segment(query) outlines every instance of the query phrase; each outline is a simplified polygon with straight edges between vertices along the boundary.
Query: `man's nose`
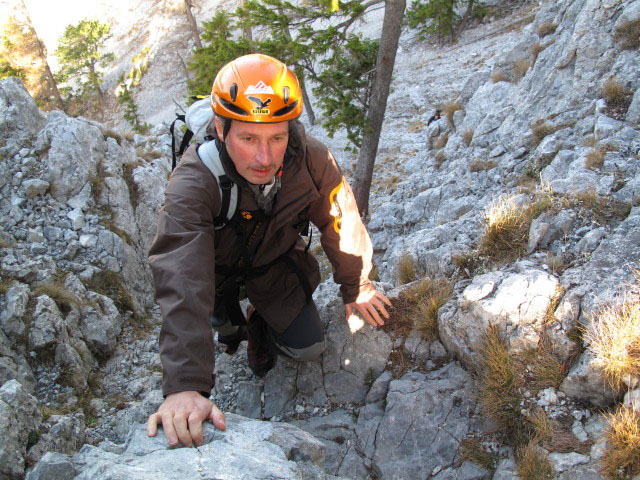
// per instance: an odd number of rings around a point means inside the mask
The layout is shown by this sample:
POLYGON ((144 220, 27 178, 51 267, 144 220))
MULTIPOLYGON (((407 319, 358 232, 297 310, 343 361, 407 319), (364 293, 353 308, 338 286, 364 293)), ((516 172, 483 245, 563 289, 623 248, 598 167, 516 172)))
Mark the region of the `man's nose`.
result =
POLYGON ((257 152, 256 159, 261 165, 266 166, 271 163, 271 154, 269 148, 268 142, 260 142, 258 146, 258 150, 257 152))

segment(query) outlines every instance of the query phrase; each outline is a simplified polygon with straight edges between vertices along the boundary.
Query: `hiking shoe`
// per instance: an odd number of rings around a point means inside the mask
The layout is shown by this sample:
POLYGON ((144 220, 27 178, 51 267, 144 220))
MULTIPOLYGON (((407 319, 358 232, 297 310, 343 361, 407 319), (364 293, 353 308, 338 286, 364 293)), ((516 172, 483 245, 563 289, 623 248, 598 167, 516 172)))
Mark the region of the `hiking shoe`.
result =
POLYGON ((239 326, 237 330, 232 334, 228 335, 224 335, 218 334, 218 341, 221 343, 226 345, 225 353, 229 355, 235 354, 240 344, 243 340, 247 340, 247 328, 244 326, 239 326))
POLYGON ((262 377, 275 366, 276 353, 274 346, 268 332, 268 326, 260 314, 255 310, 253 306, 250 306, 247 311, 247 334, 248 338, 247 349, 247 354, 249 366, 255 376, 262 377))

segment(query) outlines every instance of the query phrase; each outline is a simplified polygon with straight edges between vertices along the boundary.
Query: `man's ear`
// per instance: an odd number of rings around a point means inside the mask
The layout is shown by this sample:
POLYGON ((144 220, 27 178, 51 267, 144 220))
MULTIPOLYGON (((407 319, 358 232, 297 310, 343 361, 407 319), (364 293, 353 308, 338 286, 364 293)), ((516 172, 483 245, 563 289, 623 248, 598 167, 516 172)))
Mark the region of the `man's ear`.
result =
POLYGON ((215 118, 214 116, 214 121, 217 135, 219 140, 223 142, 224 142, 223 129, 222 123, 221 122, 217 116, 215 118))

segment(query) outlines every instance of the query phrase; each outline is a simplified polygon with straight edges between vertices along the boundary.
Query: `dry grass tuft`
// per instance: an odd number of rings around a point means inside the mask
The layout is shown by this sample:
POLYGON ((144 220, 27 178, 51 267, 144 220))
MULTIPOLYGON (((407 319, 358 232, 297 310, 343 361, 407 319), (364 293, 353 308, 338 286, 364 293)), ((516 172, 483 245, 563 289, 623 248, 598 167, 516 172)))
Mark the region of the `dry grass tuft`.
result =
POLYGON ((532 429, 530 424, 521 412, 520 404, 523 398, 518 389, 518 377, 515 364, 508 352, 506 344, 501 337, 497 326, 493 325, 486 329, 479 351, 481 356, 478 378, 478 396, 480 404, 487 416, 495 422, 516 444, 520 445, 531 436, 532 429))
POLYGON ((555 33, 556 30, 558 25, 552 22, 545 22, 538 26, 537 33, 540 38, 542 38, 548 35, 555 33))
POLYGON ((416 280, 416 272, 415 265, 413 257, 410 254, 406 253, 401 256, 396 266, 396 279, 399 284, 406 284, 416 280))
POLYGON ((530 61, 525 59, 520 59, 513 63, 514 80, 516 83, 523 77, 524 77, 530 66, 530 61))
POLYGON ((631 478, 640 473, 640 414, 632 408, 620 406, 615 412, 607 415, 608 429, 606 433, 608 445, 602 460, 603 466, 603 473, 612 479, 631 478))
POLYGON ((516 470, 521 480, 545 480, 555 478, 555 472, 549 461, 547 453, 540 448, 536 440, 532 440, 525 446, 518 448, 516 455, 516 470))
POLYGON ((491 79, 493 83, 497 83, 503 81, 510 82, 509 78, 506 74, 506 73, 501 70, 494 70, 491 75, 491 79))
POLYGON ((619 42, 623 49, 636 49, 640 47, 640 20, 636 20, 638 21, 631 22, 626 26, 620 30, 616 31, 615 39, 619 42))
POLYGON ((535 64, 537 60, 538 56, 544 49, 544 48, 541 43, 537 42, 532 45, 530 49, 531 59, 531 66, 533 67, 535 64))
POLYGON ((485 210, 485 229, 479 245, 479 250, 481 254, 489 256, 493 258, 504 257, 512 259, 522 254, 527 249, 529 227, 532 219, 528 212, 529 209, 522 205, 517 204, 514 196, 501 196, 485 210))
POLYGON ((591 134, 591 135, 586 136, 583 141, 583 145, 587 147, 594 147, 596 143, 596 140, 595 135, 591 134))
POLYGON ((149 163, 163 156, 162 152, 155 149, 147 150, 141 147, 139 147, 136 151, 137 156, 142 159, 149 163))
POLYGON ((610 77, 604 83, 602 91, 602 95, 605 100, 608 107, 613 110, 626 112, 631 100, 631 92, 627 89, 614 77, 610 77))
POLYGON ((449 134, 446 132, 442 133, 444 134, 439 135, 436 139, 434 143, 434 148, 439 150, 445 147, 447 143, 449 138, 449 134))
POLYGON ((431 341, 438 338, 437 319, 438 309, 451 297, 452 289, 450 283, 445 280, 436 280, 425 278, 403 290, 390 309, 390 314, 393 320, 382 328, 386 331, 391 330, 397 334, 405 335, 414 330, 419 331, 426 340, 431 341))
POLYGON ((620 387, 624 378, 629 375, 640 375, 640 298, 629 296, 619 305, 609 305, 603 307, 593 315, 590 326, 586 330, 584 334, 585 340, 594 354, 596 363, 602 370, 607 381, 615 388, 620 387))
POLYGON ((439 309, 448 301, 451 296, 453 290, 451 284, 444 280, 437 280, 423 279, 421 288, 425 290, 416 304, 417 310, 414 320, 414 328, 419 331, 426 340, 431 341, 435 340, 438 336, 438 327, 437 318, 439 309))
POLYGON ((106 129, 104 130, 103 131, 103 135, 105 139, 108 138, 112 138, 116 140, 119 145, 121 144, 123 139, 122 135, 116 131, 111 129, 106 129))
POLYGON ((0 248, 11 248, 15 247, 15 244, 11 241, 8 239, 1 237, 0 238, 0 248))
POLYGON ((434 157, 434 168, 439 169, 446 160, 446 156, 442 150, 441 150, 437 152, 436 153, 434 157))
POLYGON ((469 146, 473 138, 474 134, 474 129, 472 128, 468 128, 463 132, 462 139, 462 140, 465 145, 465 146, 469 146))
POLYGON ((481 439, 476 437, 462 440, 460 446, 462 450, 461 456, 463 460, 470 461, 479 465, 485 469, 491 471, 495 470, 496 462, 496 456, 488 451, 482 444, 481 439))
POLYGON ((454 100, 451 100, 442 107, 442 111, 448 122, 451 127, 455 129, 454 118, 453 118, 456 111, 463 109, 462 105, 458 102, 454 100))
POLYGON ((591 149, 585 157, 585 168, 596 171, 600 169, 604 162, 606 151, 603 149, 591 149))
POLYGON ((538 145, 545 137, 554 133, 555 133, 554 127, 548 124, 544 121, 538 121, 531 125, 531 129, 533 133, 533 137, 534 145, 538 145))
POLYGON ((133 301, 130 295, 124 287, 122 283, 122 279, 118 273, 108 270, 102 270, 84 284, 87 288, 110 298, 121 313, 127 311, 133 311, 133 301))
POLYGON ((474 172, 485 171, 490 170, 494 168, 498 165, 496 161, 492 160, 484 161, 476 159, 472 161, 468 164, 469 171, 473 173, 474 172))
POLYGON ((81 307, 82 303, 76 295, 68 291, 64 285, 58 282, 54 282, 41 285, 35 288, 35 296, 45 295, 49 296, 56 304, 65 315, 72 310, 72 306, 81 307))

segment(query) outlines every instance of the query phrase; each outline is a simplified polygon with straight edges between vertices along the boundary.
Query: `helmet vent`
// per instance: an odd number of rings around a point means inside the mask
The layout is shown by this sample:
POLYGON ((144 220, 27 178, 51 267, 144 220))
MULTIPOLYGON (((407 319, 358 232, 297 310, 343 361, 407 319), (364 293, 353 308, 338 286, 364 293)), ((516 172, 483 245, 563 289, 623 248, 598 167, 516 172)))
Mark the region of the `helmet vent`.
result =
POLYGON ((298 104, 298 101, 295 101, 295 102, 291 104, 286 106, 272 114, 273 117, 279 117, 287 114, 294 110, 298 104))
POLYGON ((288 86, 284 86, 283 89, 283 98, 284 104, 287 104, 289 100, 289 88, 288 86))
POLYGON ((227 101, 221 97, 219 97, 220 104, 225 108, 230 111, 238 115, 247 116, 249 116, 249 114, 239 107, 227 101))
POLYGON ((238 88, 237 84, 233 83, 230 88, 230 93, 231 99, 234 103, 237 97, 238 89, 238 88))

